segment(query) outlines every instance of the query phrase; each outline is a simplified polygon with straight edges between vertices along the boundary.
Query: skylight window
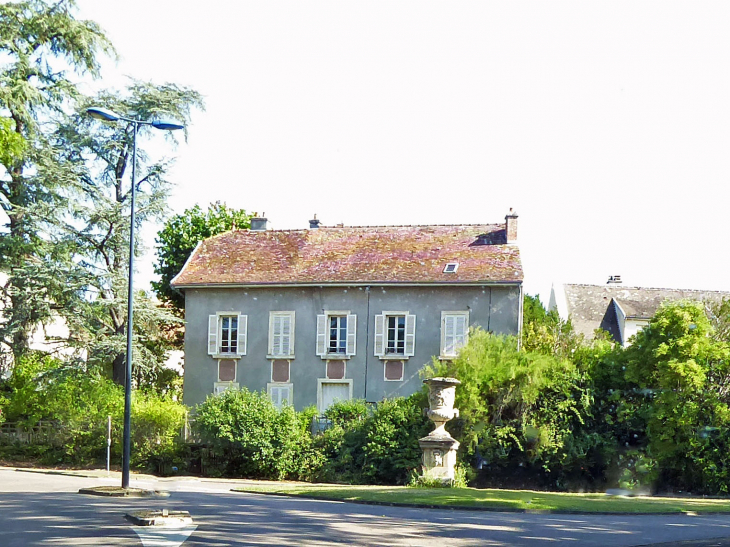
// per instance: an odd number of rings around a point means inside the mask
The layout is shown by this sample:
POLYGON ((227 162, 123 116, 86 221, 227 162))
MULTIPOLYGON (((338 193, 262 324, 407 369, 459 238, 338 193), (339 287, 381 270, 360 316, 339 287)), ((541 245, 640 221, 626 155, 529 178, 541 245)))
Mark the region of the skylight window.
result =
POLYGON ((443 273, 454 273, 457 271, 458 267, 459 264, 455 262, 451 263, 447 263, 443 271, 443 273))

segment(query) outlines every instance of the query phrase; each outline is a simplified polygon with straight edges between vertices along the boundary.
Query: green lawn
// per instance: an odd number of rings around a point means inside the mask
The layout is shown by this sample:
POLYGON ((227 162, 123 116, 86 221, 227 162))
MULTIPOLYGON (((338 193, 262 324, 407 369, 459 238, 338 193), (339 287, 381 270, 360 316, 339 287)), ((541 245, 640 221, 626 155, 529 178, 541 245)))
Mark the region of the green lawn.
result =
POLYGON ((421 488, 341 485, 277 482, 267 483, 259 482, 248 486, 235 488, 234 491, 311 497, 322 499, 368 502, 388 504, 410 504, 436 506, 481 508, 496 510, 567 512, 653 513, 713 512, 730 512, 730 499, 676 498, 654 497, 612 497, 601 494, 586 494, 558 493, 521 490, 421 488))

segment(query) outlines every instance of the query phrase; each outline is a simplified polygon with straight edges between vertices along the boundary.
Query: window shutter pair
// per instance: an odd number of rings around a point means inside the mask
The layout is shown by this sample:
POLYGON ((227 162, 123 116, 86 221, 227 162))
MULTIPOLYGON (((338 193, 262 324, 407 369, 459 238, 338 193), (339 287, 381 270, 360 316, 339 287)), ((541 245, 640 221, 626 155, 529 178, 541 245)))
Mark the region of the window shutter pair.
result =
POLYGON ((442 333, 442 355, 447 356, 455 356, 460 348, 464 346, 466 342, 467 326, 467 315, 463 314, 447 314, 443 316, 442 333))
POLYGON ((284 403, 289 403, 290 399, 290 390, 289 386, 270 386, 270 396, 274 405, 278 408, 281 409, 284 403))
POLYGON ((269 354, 276 356, 288 356, 293 355, 294 322, 294 312, 289 313, 272 313, 270 317, 269 342, 269 354))
MULTIPOLYGON (((374 344, 374 351, 375 355, 380 357, 385 355, 386 351, 386 322, 387 314, 375 315, 374 344)), ((411 357, 415 355, 415 342, 416 316, 411 314, 405 314, 405 337, 404 357, 411 357)))
MULTIPOLYGON (((316 356, 325 357, 328 353, 329 329, 329 316, 325 314, 318 314, 317 319, 316 356)), ((356 354, 356 320, 357 318, 355 314, 347 314, 347 323, 346 348, 345 354, 351 356, 356 354)))
MULTIPOLYGON (((208 355, 215 355, 219 353, 219 332, 220 314, 209 315, 208 334, 208 355)), ((241 355, 246 355, 247 347, 247 315, 238 314, 237 346, 237 350, 236 354, 241 355)))

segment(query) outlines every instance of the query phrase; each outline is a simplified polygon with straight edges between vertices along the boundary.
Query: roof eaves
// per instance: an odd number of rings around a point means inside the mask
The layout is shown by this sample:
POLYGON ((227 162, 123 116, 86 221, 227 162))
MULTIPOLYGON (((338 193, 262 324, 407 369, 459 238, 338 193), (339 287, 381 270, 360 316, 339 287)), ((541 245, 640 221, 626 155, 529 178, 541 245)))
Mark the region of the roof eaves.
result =
POLYGON ((442 287, 453 286, 521 286, 523 282, 520 278, 515 280, 492 281, 440 282, 411 282, 375 281, 329 282, 285 283, 269 283, 265 282, 257 283, 188 283, 177 285, 176 289, 226 288, 271 288, 294 287, 321 287, 326 286, 330 287, 377 286, 438 286, 442 287))

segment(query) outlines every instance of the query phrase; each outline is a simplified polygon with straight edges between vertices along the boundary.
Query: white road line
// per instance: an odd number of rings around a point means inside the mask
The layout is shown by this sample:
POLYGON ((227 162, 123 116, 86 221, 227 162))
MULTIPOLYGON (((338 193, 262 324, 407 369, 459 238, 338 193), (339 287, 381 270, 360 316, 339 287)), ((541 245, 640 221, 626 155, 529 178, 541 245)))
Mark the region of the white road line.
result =
POLYGON ((197 525, 181 528, 167 528, 163 526, 133 526, 132 528, 138 535, 144 547, 178 547, 183 544, 196 529, 197 525))

